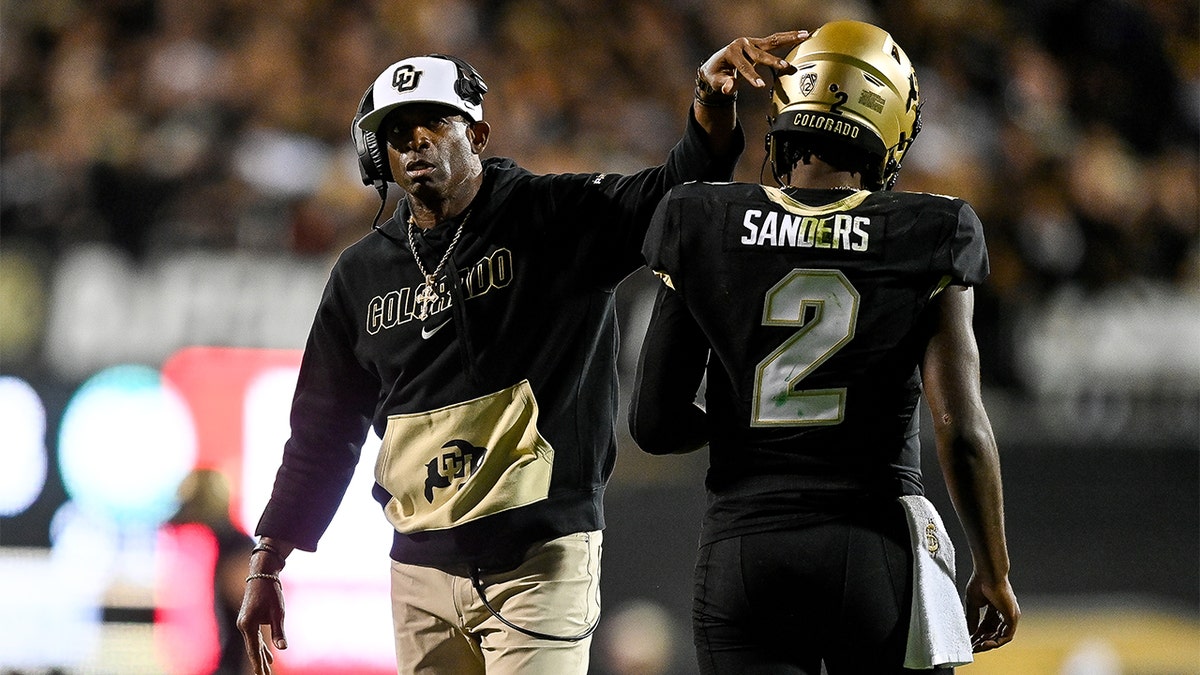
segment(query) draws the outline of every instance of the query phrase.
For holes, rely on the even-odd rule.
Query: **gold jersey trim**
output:
[[[375,468],[375,480],[393,496],[384,507],[385,516],[397,531],[406,534],[451,528],[490,515],[542,501],[548,497],[555,451],[537,429],[538,405],[527,379],[490,395],[425,412],[389,416]]]
[[[949,275],[944,275],[932,291],[929,296],[931,300],[943,291],[947,287],[951,284],[953,278]]]
[[[791,213],[804,216],[820,216],[836,212],[846,211],[854,208],[861,204],[872,192],[865,190],[858,190],[839,200],[822,206],[811,206],[798,201],[789,196],[779,188],[764,185],[760,186],[771,201],[779,205]]]

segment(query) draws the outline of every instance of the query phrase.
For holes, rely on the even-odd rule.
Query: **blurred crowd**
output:
[[[979,304],[980,343],[990,353],[989,380],[1007,385],[1008,316],[1069,286],[1086,295],[1129,282],[1188,293],[1197,291],[1200,170],[1200,11],[1195,0],[743,0],[735,3],[706,0],[280,0],[272,3],[249,0],[5,0],[0,17],[0,230],[5,248],[21,247],[50,262],[76,242],[107,242],[140,261],[181,249],[286,252],[299,256],[332,256],[366,232],[380,202],[360,181],[348,128],[362,93],[382,68],[406,55],[434,52],[457,54],[477,66],[490,87],[484,107],[494,132],[487,154],[511,156],[534,171],[626,171],[659,162],[682,131],[697,64],[731,39],[856,17],[890,30],[917,65],[926,122],[903,170],[898,188],[961,195],[975,206],[986,226],[994,273]],[[767,92],[751,91],[738,103],[748,142],[737,179],[760,181]]]

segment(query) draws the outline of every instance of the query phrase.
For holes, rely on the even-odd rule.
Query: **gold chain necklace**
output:
[[[469,210],[461,220],[455,233],[445,253],[432,273],[426,270],[417,251],[414,234],[415,226],[415,217],[410,213],[408,220],[407,237],[415,261],[421,274],[424,278],[424,284],[419,288],[415,300],[419,305],[417,316],[418,320],[424,321],[430,314],[430,307],[439,300],[439,295],[434,288],[436,280],[451,256],[457,244],[470,214]]]

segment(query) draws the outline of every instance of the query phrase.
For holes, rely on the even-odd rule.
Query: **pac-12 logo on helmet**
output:
[[[393,74],[392,85],[398,92],[403,92],[413,90],[418,86],[422,72],[409,64],[397,67]]]
[[[816,73],[810,73],[805,73],[801,78],[799,86],[800,93],[809,97],[815,88],[818,77]]]

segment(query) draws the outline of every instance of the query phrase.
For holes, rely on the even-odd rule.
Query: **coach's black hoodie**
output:
[[[704,145],[702,128],[690,117],[683,139],[672,149],[665,164],[630,175],[596,174],[533,175],[506,158],[485,160],[483,187],[463,215],[463,232],[438,280],[439,300],[422,321],[416,299],[424,283],[406,238],[409,208],[403,199],[391,220],[344,251],[331,272],[307,342],[291,413],[292,430],[271,496],[255,532],[313,550],[345,494],[370,424],[383,440],[375,466],[375,496],[395,530],[391,558],[405,563],[495,569],[512,566],[534,541],[603,527],[603,491],[615,462],[616,366],[618,343],[613,291],[622,279],[642,265],[641,242],[658,201],[671,187],[690,180],[728,181],[741,148],[727,157],[714,157]],[[414,237],[425,269],[434,270],[461,223],[458,217]]]

